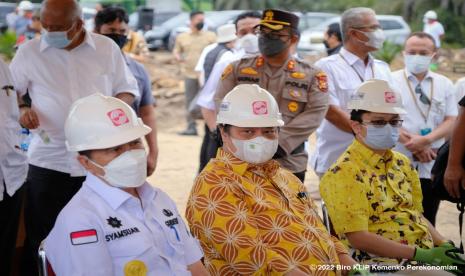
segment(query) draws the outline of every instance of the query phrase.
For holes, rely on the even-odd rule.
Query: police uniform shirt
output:
[[[71,174],[71,176],[84,176],[86,173],[76,160],[76,153],[68,152],[65,145],[64,123],[72,103],[78,99],[98,92],[108,96],[115,96],[120,93],[127,92],[139,97],[137,82],[126,65],[121,50],[112,40],[102,35],[86,32],[84,41],[77,47],[69,51],[52,47],[43,39],[33,39],[20,46],[10,66],[15,88],[22,97],[28,91],[32,101],[32,107],[37,114],[40,125],[38,129],[33,131],[41,133],[44,135],[34,135],[28,151],[29,163],[38,167]]]
[[[394,87],[389,67],[385,62],[374,59],[370,56],[367,65],[360,58],[343,48],[339,53],[319,60],[316,65],[328,74],[328,88],[330,100],[330,105],[338,107],[344,111],[348,112],[347,105],[351,98],[355,93],[362,80],[368,80],[374,78],[388,81]],[[352,142],[354,137],[352,133],[344,132],[325,119],[317,130],[317,145],[311,159],[311,163],[317,173],[325,173],[328,169],[346,149]]]
[[[5,186],[7,194],[11,196],[21,187],[25,180],[27,173],[27,159],[26,154],[21,150],[20,143],[21,145],[20,136],[21,128],[19,124],[19,112],[17,102],[17,97],[8,67],[1,59],[0,62],[0,147],[0,202],[3,198]]]
[[[60,213],[54,227],[44,242],[46,255],[53,269],[57,275],[146,275],[132,273],[146,271],[147,275],[190,275],[187,266],[200,260],[203,255],[197,240],[191,236],[189,231],[178,212],[175,203],[162,191],[149,185],[147,182],[137,190],[140,197],[140,201],[122,190],[111,186],[105,183],[97,177],[89,173],[83,186]]]
[[[226,67],[219,83],[215,96],[216,111],[219,105],[226,94],[239,84],[257,84],[271,93],[277,101],[285,123],[279,133],[279,146],[285,151],[285,157],[277,159],[282,166],[293,172],[301,172],[307,169],[308,155],[304,148],[304,143],[312,132],[319,126],[326,113],[328,105],[327,80],[324,72],[298,59],[291,57],[279,68],[274,68],[267,64],[264,58],[259,56],[239,60]]]
[[[420,85],[424,94],[431,100],[431,106],[423,104],[420,100],[419,94],[415,93],[415,89],[419,82],[415,76],[404,69],[393,73],[393,79],[399,86],[405,109],[408,113],[403,116],[403,128],[411,133],[421,135],[421,132],[427,129],[434,130],[444,121],[445,117],[456,116],[458,113],[457,104],[452,81],[442,75],[429,71]],[[420,178],[431,179],[431,171],[434,161],[427,163],[414,162],[413,158],[413,154],[400,143],[395,148],[410,158],[413,163],[417,168]],[[431,148],[438,149],[445,141],[444,137],[432,143]],[[407,77],[409,84],[404,78]]]

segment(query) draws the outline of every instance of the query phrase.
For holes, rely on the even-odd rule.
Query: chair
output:
[[[44,241],[42,241],[39,247],[38,252],[39,272],[39,276],[56,276],[50,264],[47,260],[45,251],[44,246]]]

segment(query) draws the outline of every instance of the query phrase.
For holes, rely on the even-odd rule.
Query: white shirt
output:
[[[421,83],[422,90],[429,99],[431,99],[432,87],[433,93],[431,109],[428,114],[429,105],[421,103],[419,94],[415,93],[415,89],[419,82],[415,76],[405,70],[399,70],[392,74],[394,80],[399,86],[403,101],[407,114],[403,116],[403,128],[411,133],[420,134],[421,129],[425,129],[429,128],[432,130],[436,129],[444,120],[446,116],[458,116],[457,104],[453,88],[453,83],[445,76],[429,71],[424,79]],[[418,170],[420,178],[431,179],[431,171],[434,161],[427,163],[414,162],[412,153],[405,148],[402,144],[398,143],[395,149],[409,157]],[[430,147],[438,149],[446,140],[443,138],[434,142]],[[406,73],[412,92],[411,92],[405,80]],[[427,120],[421,115],[419,107],[425,116],[427,114]],[[411,97],[413,92],[415,98]]]
[[[111,186],[105,183],[97,177],[89,173],[82,187],[60,213],[52,230],[45,241],[45,249],[46,255],[53,269],[57,275],[134,275],[124,273],[124,267],[135,260],[140,260],[147,269],[147,275],[177,275],[191,275],[186,267],[200,260],[203,255],[199,243],[190,233],[177,210],[174,202],[165,193],[146,182],[141,187],[137,188],[141,201],[120,189]]]
[[[338,107],[348,113],[347,105],[351,98],[355,93],[357,88],[362,82],[360,78],[367,80],[374,78],[388,81],[393,86],[389,67],[385,62],[373,59],[370,55],[367,66],[365,66],[364,61],[344,48],[342,48],[339,54],[333,55],[322,59],[315,63],[315,66],[323,70],[328,75],[328,91],[330,98],[330,104]],[[311,157],[310,162],[316,173],[325,173],[329,168],[346,149],[351,143],[354,137],[352,133],[348,133],[341,130],[325,119],[317,130],[317,143],[316,148]]]
[[[29,163],[39,167],[72,174],[70,176],[82,176],[86,173],[76,160],[76,153],[67,152],[65,145],[64,124],[71,104],[78,99],[99,92],[105,95],[116,95],[122,92],[129,92],[139,97],[137,82],[127,67],[122,55],[121,51],[113,41],[102,35],[86,32],[85,40],[81,45],[70,51],[51,47],[44,40],[38,39],[31,40],[20,47],[10,66],[15,87],[19,94],[23,95],[28,91],[32,101],[32,107],[38,115],[40,125],[38,131],[44,132],[49,139],[49,143],[44,142],[39,135],[34,135],[28,151]]]
[[[436,21],[430,24],[428,23],[424,24],[424,26],[423,31],[429,34],[434,37],[435,43],[437,48],[440,48],[441,44],[440,36],[445,34],[445,31],[443,26],[440,22]]]
[[[204,86],[200,92],[199,96],[197,100],[197,104],[202,107],[211,110],[216,110],[215,106],[214,97],[218,84],[221,79],[221,76],[226,67],[231,63],[244,57],[247,54],[243,51],[232,52],[228,51],[223,54],[218,61],[214,66],[210,75]]]
[[[0,147],[0,201],[3,200],[4,186],[6,186],[6,191],[11,197],[22,185],[26,178],[28,166],[27,165],[27,156],[20,148],[20,135],[21,128],[19,124],[19,112],[17,102],[17,96],[14,89],[7,89],[7,87],[13,87],[13,84],[8,66],[0,59]]]
[[[465,95],[465,77],[463,77],[456,81],[455,85],[454,86],[454,90],[457,104]]]
[[[203,86],[206,80],[205,79],[204,64],[207,54],[217,46],[218,46],[218,43],[214,43],[207,45],[202,51],[200,56],[194,69],[197,73],[198,71],[200,75],[199,80],[200,85]]]

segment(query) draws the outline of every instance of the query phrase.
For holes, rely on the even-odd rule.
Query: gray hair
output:
[[[41,16],[44,11],[47,7],[49,12],[53,12],[57,13],[64,12],[61,10],[53,9],[47,6],[56,4],[54,2],[60,1],[61,5],[65,4],[66,8],[65,9],[65,13],[68,13],[66,14],[72,18],[69,19],[75,20],[81,18],[82,20],[83,16],[82,9],[77,0],[66,0],[68,1],[61,0],[46,0],[42,2],[40,12]]]
[[[349,28],[358,27],[359,27],[363,24],[363,20],[365,15],[371,15],[375,16],[375,12],[373,9],[364,7],[357,7],[355,8],[351,8],[347,10],[342,14],[341,19],[341,29],[343,41],[347,41],[348,37],[347,35],[348,33]]]

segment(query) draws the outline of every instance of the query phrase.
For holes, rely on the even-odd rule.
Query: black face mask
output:
[[[201,30],[202,30],[204,26],[204,22],[202,22],[204,21],[200,22],[195,25],[196,29],[200,31]]]
[[[113,40],[119,47],[121,50],[124,47],[128,40],[126,35],[119,34],[113,33],[109,34],[105,34],[103,35]]]
[[[323,43],[326,49],[330,49],[330,48],[329,44],[327,40],[323,40]]]
[[[264,35],[259,35],[258,42],[259,49],[261,54],[268,57],[272,57],[278,55],[288,47],[285,42],[278,38],[279,39],[273,39]]]

